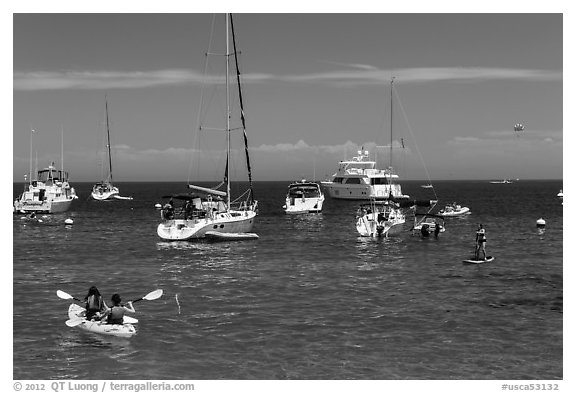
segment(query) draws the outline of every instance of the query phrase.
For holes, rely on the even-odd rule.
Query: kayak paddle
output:
[[[82,302],[81,301],[81,300],[76,298],[69,294],[60,290],[57,290],[57,296],[62,299],[67,300],[73,299],[74,300]]]
[[[143,297],[132,301],[132,303],[135,303],[142,300],[149,300],[147,301],[155,300],[161,297],[163,293],[163,291],[162,289],[158,289],[149,293]]]

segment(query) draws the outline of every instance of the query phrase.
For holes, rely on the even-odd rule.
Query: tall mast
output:
[[[61,176],[60,181],[63,182],[65,177],[64,174],[64,167],[63,163],[64,157],[64,133],[63,126],[61,123]]]
[[[30,137],[30,163],[29,174],[29,182],[31,185],[32,181],[32,141],[33,133],[35,132],[34,129],[31,128]]]
[[[249,153],[248,148],[248,142],[246,130],[246,123],[242,93],[241,83],[240,76],[240,70],[238,62],[238,50],[236,44],[236,38],[235,34],[233,18],[230,13],[230,24],[233,48],[233,51],[236,68],[236,73],[238,88],[240,111],[243,132],[245,152],[247,169],[248,173],[248,177],[250,192],[249,200],[252,202],[256,199],[255,198],[252,181],[252,173],[251,169]]]
[[[112,173],[111,152],[110,142],[109,121],[108,112],[107,99],[105,95],[105,101],[106,117],[107,137],[108,159],[109,157],[109,181],[112,185],[113,182],[112,177]]]
[[[230,151],[230,103],[229,80],[229,53],[230,55],[229,46],[229,15],[227,12],[226,17],[226,82],[226,107],[227,105],[226,114],[226,130],[227,150],[226,167],[229,171]],[[230,177],[228,172],[226,177],[227,185],[227,209],[230,210]]]
[[[391,101],[390,110],[391,113],[390,118],[390,165],[388,166],[392,167],[392,159],[393,145],[392,147],[393,141],[393,87],[394,77],[392,77],[390,85],[390,97]]]

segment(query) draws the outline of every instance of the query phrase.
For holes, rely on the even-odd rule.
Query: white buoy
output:
[[[536,223],[537,228],[544,228],[546,225],[546,223],[544,219],[541,218],[537,220]]]
[[[162,207],[163,206],[159,203],[155,204],[155,206],[156,209],[161,209]]]
[[[66,226],[67,225],[71,225],[73,224],[73,220],[69,218],[68,217],[65,221]]]

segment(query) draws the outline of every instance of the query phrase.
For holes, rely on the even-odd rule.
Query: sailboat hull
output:
[[[397,235],[401,233],[404,227],[405,221],[400,221],[388,222],[384,225],[379,228],[379,225],[373,220],[360,218],[357,222],[356,227],[359,234],[363,237],[385,237]]]
[[[209,217],[197,219],[181,219],[169,220],[159,224],[157,228],[157,233],[159,237],[165,240],[178,241],[200,239],[205,238],[208,231],[223,233],[242,233],[251,232],[256,215],[255,211],[246,210],[248,211],[239,211],[221,212],[213,214]]]
[[[119,192],[118,188],[114,187],[112,188],[114,189],[107,191],[101,192],[97,191],[93,191],[91,194],[92,198],[96,200],[103,201],[101,200],[115,199],[115,196],[119,194]]]

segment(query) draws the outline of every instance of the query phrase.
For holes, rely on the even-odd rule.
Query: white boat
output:
[[[38,171],[36,180],[31,181],[19,198],[14,201],[14,211],[17,213],[59,213],[68,211],[71,205],[73,200],[77,198],[74,188],[69,185],[68,178],[68,172],[56,169],[53,162],[50,166]]]
[[[409,199],[409,196],[402,193],[400,184],[396,183],[398,176],[394,171],[392,164],[393,136],[392,128],[393,100],[392,94],[393,90],[393,80],[392,78],[390,93],[390,140],[389,167],[385,169],[378,169],[376,161],[370,160],[369,152],[363,148],[358,151],[358,155],[350,160],[340,161],[337,171],[330,180],[320,182],[331,198],[337,199],[360,200],[368,200]]]
[[[461,215],[470,214],[470,209],[467,207],[462,207],[461,205],[457,204],[455,202],[453,203],[445,206],[445,208],[439,211],[438,215],[444,217],[459,216]]]
[[[286,214],[295,214],[318,213],[322,211],[323,203],[325,199],[324,195],[319,184],[314,182],[307,182],[304,178],[301,181],[292,183],[288,186],[288,192],[286,196],[286,202],[283,208]]]
[[[373,200],[368,203],[362,204],[358,210],[356,218],[356,228],[361,237],[387,237],[402,232],[403,225],[407,219],[398,204],[390,200],[382,201]]]
[[[393,182],[398,179],[398,175],[394,173],[393,168],[381,169],[376,168],[376,161],[370,160],[369,152],[363,149],[358,151],[358,155],[349,160],[340,161],[337,172],[333,175],[331,180],[322,181],[321,184],[331,198],[337,199],[360,200],[368,200],[372,199],[383,200],[389,199],[391,195],[394,199],[406,199],[410,196],[402,194],[401,185]]]
[[[111,155],[110,132],[109,124],[108,109],[107,100],[105,106],[106,110],[106,118],[107,140],[107,150],[108,166],[107,175],[102,181],[95,184],[92,189],[91,195],[93,199],[100,201],[112,199],[116,199],[119,195],[119,188],[113,185],[112,166]],[[117,199],[130,199],[132,198],[126,197],[125,196]]]
[[[406,221],[406,214],[403,209],[408,208],[414,209],[418,206],[424,206],[431,207],[430,210],[436,205],[437,200],[420,200],[422,201],[411,200],[408,195],[403,195],[399,184],[395,184],[394,180],[398,178],[393,172],[392,159],[392,148],[393,144],[392,133],[392,119],[393,87],[394,77],[390,84],[390,102],[391,106],[390,115],[390,164],[386,176],[382,178],[386,180],[385,196],[372,197],[369,203],[361,205],[356,216],[356,229],[361,236],[370,237],[379,237],[393,235],[402,232]]]
[[[433,186],[432,184],[424,184],[426,185],[421,185],[422,188],[430,189],[434,187]]]
[[[163,220],[157,227],[157,233],[160,238],[167,240],[188,240],[205,238],[207,231],[225,233],[247,233],[251,231],[257,214],[257,205],[252,188],[252,178],[249,160],[242,94],[238,64],[236,42],[234,38],[234,27],[232,21],[232,15],[226,14],[226,54],[220,58],[225,59],[226,73],[226,109],[225,114],[226,152],[226,158],[224,180],[218,187],[210,188],[188,184],[189,189],[194,190],[195,194],[188,194],[172,195],[172,200],[177,199],[184,201],[184,208],[178,209],[168,206],[161,213]],[[249,186],[247,190],[232,202],[231,197],[230,177],[228,174],[231,162],[231,150],[230,146],[232,129],[230,124],[231,118],[230,102],[231,100],[229,83],[230,77],[230,62],[232,57],[235,61],[236,69],[236,78],[238,82],[238,95],[243,135]],[[223,185],[227,186],[224,191],[216,189]],[[232,36],[233,49],[230,46],[230,36]]]
[[[557,195],[557,197],[563,198],[563,190],[561,189]]]
[[[490,181],[491,184],[511,184],[512,182],[511,180],[505,179],[504,180],[498,181]]]
[[[414,217],[415,219],[413,229],[412,227],[413,234],[418,234],[423,237],[429,237],[432,235],[438,237],[440,233],[445,232],[445,226],[444,217],[437,215],[427,213],[425,214],[420,214],[416,213]],[[417,219],[420,215],[423,219]]]
[[[109,324],[104,321],[88,321],[84,316],[85,308],[73,303],[69,307],[68,311],[69,321],[69,326],[77,327],[83,330],[105,335],[109,335],[118,337],[129,338],[136,334],[136,330],[132,323],[128,323],[125,321],[129,318],[125,315],[123,324]],[[136,319],[131,318],[129,319],[137,321]]]

